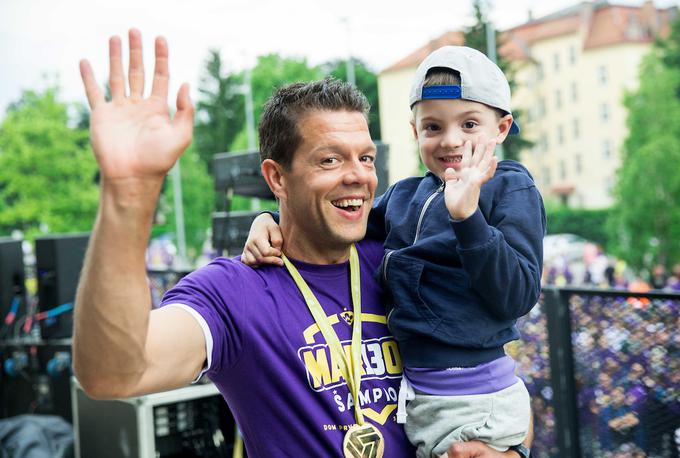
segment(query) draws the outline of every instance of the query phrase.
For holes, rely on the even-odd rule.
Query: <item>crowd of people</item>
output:
[[[634,457],[679,457],[677,437],[680,431],[680,300],[671,300],[575,295],[569,299],[581,450],[582,456],[611,458]],[[549,360],[548,331],[544,304],[540,303],[519,324],[523,340],[506,348],[518,361],[519,371],[531,393],[536,427],[536,436],[531,456],[542,457],[556,456],[555,417]]]
[[[645,451],[651,456],[678,457],[678,447],[673,436],[680,426],[680,317],[679,313],[680,301],[659,299],[609,298],[594,296],[572,296],[571,311],[575,367],[581,429],[584,443],[592,443],[595,451],[633,455],[636,450]]]
[[[544,285],[554,285],[558,286],[573,285],[593,286],[605,288],[624,289],[635,291],[663,290],[674,292],[680,292],[680,263],[675,264],[669,272],[664,265],[658,264],[653,267],[648,275],[637,275],[624,261],[606,254],[598,245],[591,243],[578,244],[578,249],[562,252],[546,247],[544,261],[542,281]]]

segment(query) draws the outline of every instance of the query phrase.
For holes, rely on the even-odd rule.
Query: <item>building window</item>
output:
[[[560,160],[559,165],[559,175],[561,180],[566,180],[566,165],[564,160]]]
[[[564,143],[564,130],[562,125],[558,125],[557,128],[557,142],[560,146],[561,145]]]
[[[561,92],[559,89],[555,91],[555,105],[557,109],[560,109],[562,105],[562,99]]]
[[[543,152],[547,152],[548,150],[549,145],[548,136],[544,134],[541,137],[541,144]]]
[[[614,189],[614,184],[615,182],[613,177],[610,177],[606,179],[605,189],[607,194],[610,196],[612,196]]]
[[[559,53],[555,53],[553,59],[554,65],[554,69],[556,72],[560,70],[560,57]]]
[[[550,170],[548,167],[544,167],[543,170],[543,180],[544,184],[546,187],[550,186],[551,182],[551,175]]]
[[[579,138],[580,134],[580,126],[579,119],[574,118],[572,122],[572,135],[574,139],[575,139]]]
[[[538,105],[538,117],[540,118],[546,115],[546,111],[547,112],[545,99],[542,96],[539,100]]]
[[[569,49],[569,61],[571,65],[575,65],[576,63],[577,54],[576,53],[576,47],[575,45],[571,45]]]
[[[602,121],[606,121],[609,119],[610,115],[609,111],[609,107],[607,103],[602,103],[600,109],[600,117]]]
[[[606,66],[602,65],[600,66],[599,66],[597,70],[597,74],[598,82],[602,85],[603,85],[607,84],[608,80],[608,75]]]
[[[574,159],[575,159],[574,167],[576,175],[580,175],[582,171],[582,162],[581,155],[576,155]]]
[[[602,145],[603,158],[608,159],[611,157],[612,148],[611,146],[611,142],[608,140],[604,140],[603,144]]]
[[[578,86],[576,82],[572,82],[571,87],[571,98],[572,102],[576,102],[578,99]]]
[[[539,82],[543,80],[544,74],[543,66],[541,62],[538,62],[536,66],[536,78]]]

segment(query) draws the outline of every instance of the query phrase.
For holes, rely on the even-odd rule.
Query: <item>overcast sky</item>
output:
[[[210,48],[219,48],[227,65],[236,70],[254,62],[256,56],[273,52],[286,56],[306,57],[311,65],[346,56],[350,53],[366,62],[378,72],[445,31],[460,29],[471,23],[470,0],[315,0],[4,0],[0,0],[0,118],[4,117],[6,104],[18,99],[23,89],[44,87],[48,81],[58,81],[61,88],[61,98],[66,101],[84,101],[78,70],[79,58],[88,58],[93,65],[98,81],[103,82],[107,73],[107,38],[115,33],[124,37],[131,26],[142,29],[147,70],[152,68],[152,45],[154,36],[161,34],[168,38],[170,49],[171,90],[175,93],[181,82],[189,81],[194,95],[203,63]],[[490,17],[500,30],[526,22],[530,9],[536,18],[576,3],[572,0],[495,0]],[[677,0],[655,0],[658,7],[677,4]],[[641,5],[642,0],[623,0],[616,3]]]

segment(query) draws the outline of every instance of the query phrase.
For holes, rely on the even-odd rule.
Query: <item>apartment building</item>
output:
[[[545,199],[559,200],[573,207],[599,208],[611,205],[616,172],[620,164],[620,150],[627,133],[625,108],[622,103],[625,91],[635,89],[638,81],[638,66],[656,36],[666,36],[677,9],[673,8],[659,9],[649,0],[638,6],[625,6],[601,2],[584,2],[502,32],[499,38],[499,53],[511,62],[514,74],[513,108],[522,114],[518,121],[526,138],[534,142],[534,146],[522,152],[521,160],[530,169]],[[417,66],[428,53],[441,46],[463,44],[463,35],[458,32],[449,32],[428,43],[385,70],[378,76],[382,140],[390,145],[390,181],[418,173],[417,146],[409,129],[410,113],[407,102],[411,79]]]

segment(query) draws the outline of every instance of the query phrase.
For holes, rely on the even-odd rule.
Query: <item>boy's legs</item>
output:
[[[477,439],[502,452],[511,446],[519,444],[524,440],[529,426],[530,414],[530,399],[524,383],[520,380],[516,384],[495,393],[478,395],[454,396],[433,396],[416,392],[415,398],[407,406],[408,415],[405,427],[408,438],[417,448],[417,458],[437,457],[445,453],[452,443]]]

